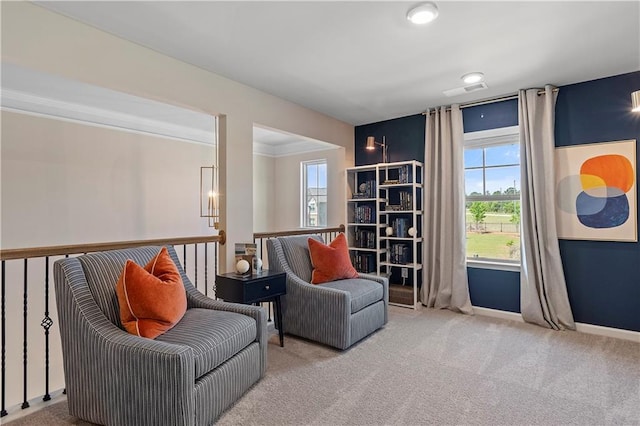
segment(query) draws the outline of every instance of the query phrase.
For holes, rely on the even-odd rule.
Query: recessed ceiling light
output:
[[[465,84],[471,84],[479,82],[484,80],[484,74],[480,72],[473,72],[463,75],[461,78]]]
[[[438,15],[438,11],[437,7],[434,3],[428,2],[427,3],[423,3],[411,9],[407,14],[407,19],[414,24],[425,24],[430,22],[436,19]]]

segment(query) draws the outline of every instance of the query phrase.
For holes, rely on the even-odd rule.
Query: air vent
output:
[[[478,90],[486,89],[488,87],[487,86],[484,82],[481,82],[479,83],[463,87],[466,92],[470,92]]]
[[[461,87],[447,90],[443,91],[446,96],[451,97],[460,95],[480,90],[484,90],[488,88],[485,82],[476,83],[471,85]]]

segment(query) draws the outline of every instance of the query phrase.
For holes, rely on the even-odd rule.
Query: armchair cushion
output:
[[[322,238],[315,235],[313,236],[294,237],[282,238],[280,240],[283,252],[287,262],[293,273],[306,282],[311,282],[312,266],[310,258],[308,239],[315,239],[316,241],[323,242]]]
[[[122,272],[124,264],[127,260],[131,260],[140,265],[144,265],[157,254],[159,247],[148,246],[146,247],[93,253],[81,256],[77,258],[81,265],[87,282],[87,285],[96,304],[112,323],[122,328],[120,317],[119,306],[115,289],[115,286]]]
[[[313,268],[311,280],[311,284],[319,284],[342,279],[356,278],[358,274],[351,262],[348,250],[347,242],[344,234],[340,233],[328,246],[323,243],[312,238],[308,239],[310,257]]]
[[[155,340],[189,347],[193,350],[195,369],[194,380],[211,371],[256,340],[257,334],[256,321],[248,316],[232,312],[198,308],[187,309],[184,316],[176,326],[159,336]]]
[[[370,280],[358,278],[334,281],[322,284],[320,286],[344,291],[350,294],[351,300],[350,313],[353,314],[383,299],[383,286],[376,282]]]
[[[187,302],[185,290],[179,271],[168,253],[166,247],[162,247],[158,253],[143,267],[128,259],[117,283],[116,288],[120,311],[120,319],[125,329],[130,333],[141,337],[154,338],[164,333],[176,325],[184,315],[187,308]]]

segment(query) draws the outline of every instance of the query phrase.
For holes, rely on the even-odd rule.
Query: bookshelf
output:
[[[390,304],[416,308],[418,303],[418,291],[422,283],[423,225],[423,164],[417,161],[397,162],[355,167],[347,169],[348,198],[347,203],[347,238],[353,264],[359,272],[371,273],[388,276],[390,284]]]

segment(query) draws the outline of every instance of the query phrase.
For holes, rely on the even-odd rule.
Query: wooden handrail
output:
[[[298,235],[315,234],[335,232],[344,232],[346,227],[342,224],[337,227],[325,228],[311,228],[295,230],[286,231],[268,232],[254,233],[253,236],[254,239],[269,238],[284,236]]]
[[[226,239],[226,234],[224,230],[220,230],[218,235],[210,236],[169,238],[142,240],[124,241],[99,243],[68,245],[0,250],[0,260],[24,259],[51,256],[57,256],[71,254],[86,253],[138,247],[150,245],[180,245],[217,242],[224,246]]]

